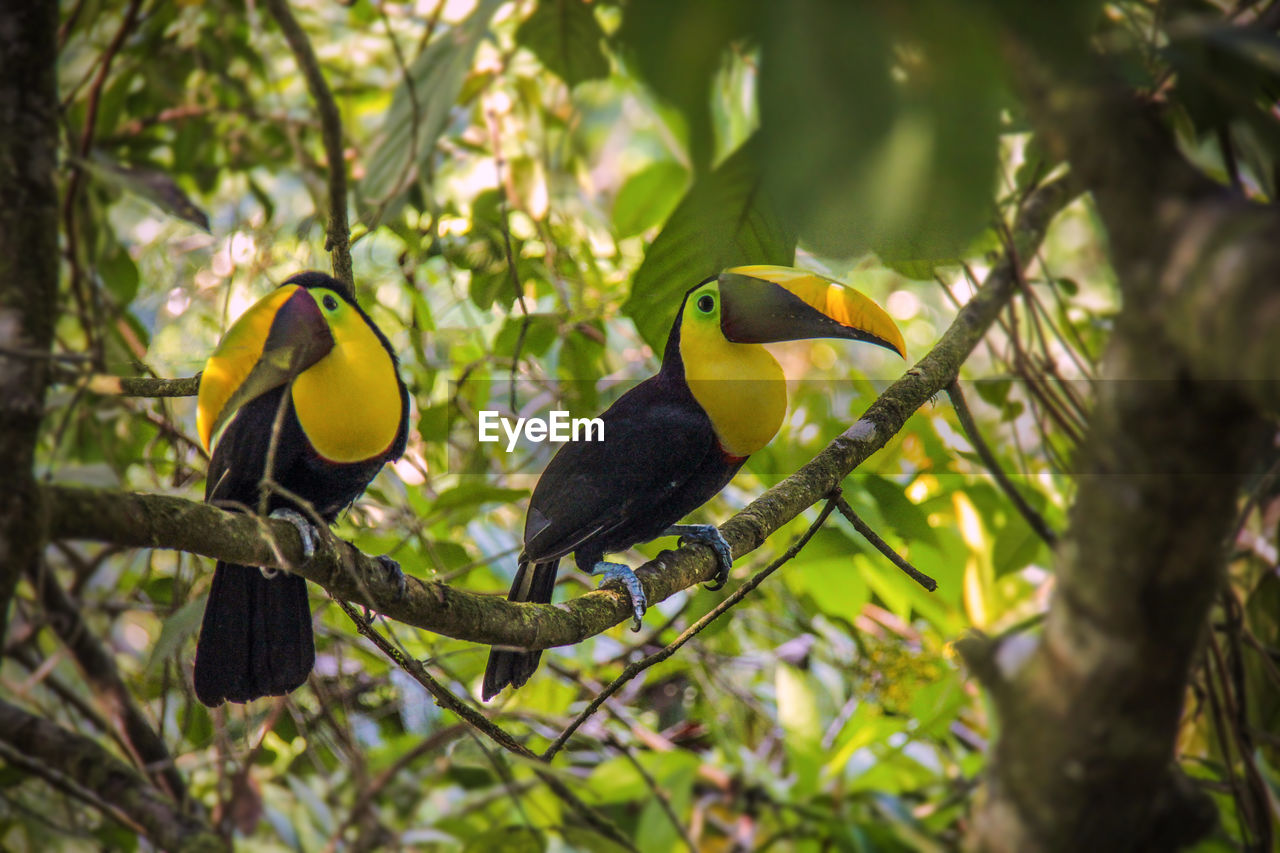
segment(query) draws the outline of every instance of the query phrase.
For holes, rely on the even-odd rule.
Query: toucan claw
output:
[[[731,548],[716,526],[709,524],[691,524],[687,525],[673,525],[666,530],[664,535],[681,536],[681,545],[686,540],[694,543],[706,545],[714,551],[719,567],[714,579],[704,588],[710,591],[722,589],[728,579],[731,570],[733,559]]]
[[[383,567],[386,577],[386,581],[395,583],[397,587],[397,601],[402,600],[407,593],[407,579],[398,561],[387,555],[380,555],[373,558]]]
[[[303,548],[304,560],[309,560],[314,554],[319,540],[319,536],[315,527],[310,520],[295,510],[287,507],[281,507],[274,510],[269,514],[269,518],[286,520],[295,526],[299,534]],[[274,568],[269,576],[264,570],[264,576],[273,577],[275,572]]]
[[[600,587],[611,581],[618,581],[628,593],[633,610],[632,631],[639,632],[643,615],[647,608],[647,598],[639,579],[633,570],[626,565],[602,560],[596,563],[589,573],[602,576]]]

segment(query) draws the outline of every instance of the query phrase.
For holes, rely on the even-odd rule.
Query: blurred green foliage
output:
[[[1139,88],[1162,88],[1180,143],[1204,170],[1266,199],[1275,189],[1276,41],[1240,31],[1211,3],[795,2],[559,1],[296,2],[344,116],[355,209],[354,255],[359,298],[395,346],[415,407],[409,453],[380,476],[336,530],[367,552],[392,554],[408,573],[502,594],[516,566],[525,497],[551,450],[529,446],[511,455],[476,441],[475,412],[591,414],[652,370],[683,290],[730,263],[795,263],[856,282],[900,321],[913,357],[926,353],[994,260],[1022,195],[1059,166],[1040,150],[1006,85],[999,28],[1021,27],[1071,62],[1071,35],[1098,28],[1109,55]],[[942,400],[846,482],[847,499],[892,546],[940,583],[936,594],[921,591],[834,515],[801,555],[677,655],[629,685],[572,740],[553,772],[649,852],[683,847],[667,809],[703,849],[947,850],[957,845],[994,723],[948,646],[971,626],[998,632],[1040,612],[1052,585],[1051,554],[992,481]],[[178,553],[57,546],[49,556],[147,708],[198,797],[251,849],[608,850],[526,766],[462,726],[356,634],[345,616],[313,588],[319,658],[312,682],[286,701],[208,711],[190,693],[190,660],[211,565]],[[325,166],[317,119],[292,55],[258,3],[151,3],[123,42],[98,99],[86,194],[71,220],[94,297],[88,315],[66,296],[58,344],[77,353],[93,328],[104,342],[107,371],[190,376],[238,312],[293,271],[328,266],[323,244]],[[1002,326],[966,367],[966,391],[999,462],[1052,528],[1063,530],[1071,500],[1070,460],[1088,416],[1094,370],[1119,299],[1096,217],[1083,201],[1060,217]],[[194,402],[98,398],[66,385],[53,393],[40,471],[60,480],[200,497],[205,460],[193,439]],[[720,520],[809,459],[850,424],[904,364],[876,349],[822,341],[778,348],[792,382],[791,413],[781,433],[696,520]],[[493,719],[540,749],[624,663],[669,641],[733,589],[689,591],[653,608],[639,637],[620,630],[549,653],[531,684],[490,704]],[[0,770],[0,847],[138,849],[144,844],[8,769]],[[4,688],[70,726],[97,733],[65,696],[88,697],[80,674],[59,653],[28,590],[17,608],[31,657],[4,660]],[[83,132],[95,74],[122,21],[123,2],[67,3],[59,76],[72,138]],[[379,626],[460,694],[476,696],[487,649],[384,622]],[[1265,646],[1280,645],[1276,576],[1246,555],[1234,574],[1247,626]],[[1211,787],[1230,775],[1218,727],[1190,710],[1182,756]],[[1249,659],[1250,716],[1274,733],[1280,709],[1273,662]],[[800,518],[734,570],[739,581],[774,557],[809,523]],[[1202,849],[1234,849],[1236,803],[1221,794],[1224,829]],[[562,595],[577,595],[592,582],[565,567]],[[1277,785],[1275,741],[1255,756]],[[633,564],[673,544],[663,539],[625,557]],[[1214,147],[1226,128],[1237,148]]]

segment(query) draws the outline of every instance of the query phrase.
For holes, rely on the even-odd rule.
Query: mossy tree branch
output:
[[[359,603],[407,624],[471,642],[541,648],[578,643],[631,617],[627,596],[614,589],[595,590],[561,605],[514,603],[499,597],[471,594],[437,582],[411,578],[402,597],[379,564],[345,543],[329,537],[305,564],[297,532],[289,522],[253,518],[180,498],[48,485],[43,494],[52,538],[106,541],[126,546],[172,548],[241,564],[288,568],[325,588],[336,597]],[[1037,190],[1026,201],[1014,229],[1020,244],[991,274],[932,351],[880,396],[861,419],[802,468],[751,503],[720,528],[738,558],[759,547],[769,535],[832,492],[848,474],[900,430],[910,415],[947,386],[1015,291],[1017,276],[1011,257],[1030,258],[1054,215],[1074,196],[1070,183],[1062,179]],[[637,571],[651,605],[714,576],[716,567],[710,551],[702,546],[688,546],[676,552],[665,551]]]
[[[151,377],[124,377],[107,374],[93,374],[87,378],[86,389],[93,393],[109,396],[160,398],[197,396],[199,388],[200,372],[193,376],[174,379]],[[74,381],[73,373],[68,381]]]

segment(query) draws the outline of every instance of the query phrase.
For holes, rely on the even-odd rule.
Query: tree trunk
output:
[[[0,491],[0,641],[5,636],[11,599],[19,577],[39,559],[42,542],[33,470],[34,452],[48,378],[58,279],[58,198],[54,180],[57,150],[56,30],[58,5],[50,0],[0,3],[0,197],[5,201],[0,206],[0,471],[4,472],[5,488]]]

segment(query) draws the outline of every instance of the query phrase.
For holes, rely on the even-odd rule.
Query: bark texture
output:
[[[19,578],[38,562],[43,539],[39,525],[38,494],[33,476],[34,451],[48,379],[58,274],[58,200],[54,179],[58,142],[56,125],[58,108],[55,76],[57,4],[52,0],[0,3],[0,350],[0,471],[4,471],[5,488],[0,489],[0,644],[6,633],[10,602]]]
[[[1108,233],[1125,304],[1103,361],[1098,396],[1080,461],[1078,494],[1056,562],[1058,584],[1041,637],[1015,636],[995,646],[975,638],[960,649],[993,694],[1001,723],[983,803],[975,816],[970,844],[993,851],[1172,850],[1191,843],[1210,829],[1217,811],[1173,766],[1176,736],[1191,667],[1223,576],[1242,482],[1268,437],[1262,414],[1276,411],[1280,302],[1273,282],[1280,256],[1280,216],[1210,182],[1187,164],[1150,106],[1106,75],[1105,68],[1048,69],[1015,45],[1014,58],[1026,72],[1019,83],[1041,138],[1069,160],[1073,172],[1092,193]]]

